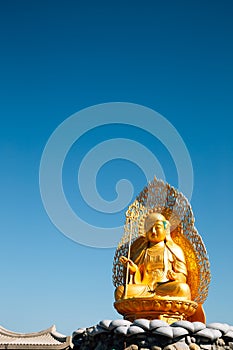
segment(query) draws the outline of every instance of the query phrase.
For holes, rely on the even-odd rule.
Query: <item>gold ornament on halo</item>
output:
[[[167,320],[170,322],[181,319],[188,319],[196,311],[197,317],[193,320],[204,320],[202,309],[202,305],[207,297],[210,280],[210,266],[206,250],[203,242],[194,225],[194,218],[190,204],[184,195],[168,184],[154,178],[143,190],[136,199],[129,207],[126,213],[126,220],[124,228],[124,234],[116,250],[113,265],[113,281],[116,291],[124,285],[124,293],[120,300],[116,300],[114,305],[119,312],[123,314],[125,318],[132,319],[138,316],[150,318],[154,317]],[[132,277],[129,276],[129,261],[126,268],[125,268],[120,260],[122,256],[128,259],[131,257],[131,247],[140,242],[140,237],[145,237],[144,226],[146,218],[152,213],[158,213],[164,216],[167,221],[170,225],[167,241],[171,241],[173,245],[181,247],[184,254],[187,271],[186,282],[189,287],[191,294],[190,300],[181,301],[182,307],[178,306],[180,310],[186,309],[187,312],[183,311],[177,312],[177,297],[170,296],[166,302],[164,297],[153,295],[153,303],[151,300],[151,311],[148,298],[141,300],[138,296],[132,297],[132,294],[128,293],[129,284],[132,284]],[[163,305],[170,305],[170,309],[163,310]],[[143,310],[146,304],[147,311]],[[130,313],[130,305],[133,307]],[[158,303],[158,299],[163,299]]]

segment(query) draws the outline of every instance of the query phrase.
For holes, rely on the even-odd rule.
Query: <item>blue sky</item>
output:
[[[135,1],[101,2],[55,1],[12,1],[1,2],[0,15],[1,56],[0,75],[1,102],[0,106],[1,178],[1,298],[0,306],[2,326],[18,332],[38,331],[55,324],[60,332],[70,335],[76,328],[90,326],[102,319],[114,319],[120,317],[113,309],[112,262],[115,249],[97,249],[75,243],[60,232],[49,219],[41,200],[39,184],[39,169],[42,153],[47,141],[54,130],[71,115],[92,105],[117,101],[134,103],[146,106],[160,113],[176,128],[186,145],[192,161],[194,174],[194,187],[191,202],[196,220],[196,226],[205,243],[211,262],[212,281],[205,307],[208,322],[215,321],[233,323],[231,312],[233,286],[232,277],[232,185],[232,98],[233,70],[232,24],[233,6],[231,1]],[[64,191],[75,212],[93,224],[108,227],[122,224],[124,220],[124,210],[114,215],[100,215],[83,204],[77,185],[76,176],[83,155],[100,142],[117,137],[128,137],[141,143],[155,154],[162,165],[167,181],[177,187],[177,174],[172,158],[160,142],[144,131],[122,125],[110,125],[92,130],[75,143],[68,154],[63,169]],[[115,199],[115,182],[124,177],[133,183],[135,196],[146,184],[144,172],[131,162],[119,159],[108,163],[98,173],[96,185],[100,194],[107,200]]]

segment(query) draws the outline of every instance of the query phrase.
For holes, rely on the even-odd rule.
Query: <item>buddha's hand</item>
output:
[[[186,283],[186,276],[182,273],[177,273],[172,270],[168,270],[167,274],[167,278],[171,281],[176,281],[184,283]]]
[[[119,260],[126,268],[128,264],[128,266],[131,273],[135,273],[137,269],[137,265],[130,259],[126,258],[128,257],[121,256],[119,259]]]
[[[175,281],[177,278],[177,273],[171,270],[168,270],[167,274],[167,278],[172,281]]]

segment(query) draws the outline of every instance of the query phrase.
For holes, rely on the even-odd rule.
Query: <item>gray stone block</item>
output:
[[[151,330],[161,327],[169,327],[169,324],[164,321],[160,320],[156,320],[158,319],[150,321],[150,330]]]
[[[109,331],[107,330],[106,329],[101,327],[98,325],[96,327],[95,325],[92,329],[88,329],[88,334],[92,336],[95,336],[97,334],[106,333]]]
[[[154,328],[152,332],[155,334],[157,334],[168,338],[173,339],[173,331],[171,327],[163,326],[164,327],[160,327],[155,329]]]
[[[206,325],[204,323],[196,321],[197,322],[194,322],[192,323],[194,327],[194,333],[195,333],[206,328]]]
[[[117,319],[119,320],[113,320],[109,325],[109,329],[111,330],[117,327],[124,326],[128,327],[133,323],[127,320],[121,319]]]
[[[233,331],[231,330],[229,330],[225,335],[224,333],[224,337],[226,337],[232,339],[233,339]]]
[[[88,327],[86,330],[87,334],[90,335],[95,331],[96,331],[96,326],[92,326],[94,327]]]
[[[138,319],[134,321],[133,324],[133,325],[138,326],[142,328],[147,331],[150,330],[150,321],[146,319]]]
[[[181,327],[187,330],[189,331],[187,332],[194,333],[194,327],[193,323],[190,322],[185,320],[180,320],[182,321],[177,321],[171,324],[171,327]]]
[[[144,329],[138,326],[132,325],[128,328],[128,329],[127,333],[130,334],[135,334],[144,333],[145,331]]]
[[[210,341],[213,341],[214,336],[212,330],[207,328],[200,330],[199,331],[195,333],[195,337],[196,336],[207,339]]]
[[[114,333],[118,334],[122,334],[126,335],[128,330],[128,327],[126,326],[119,326],[114,329]]]
[[[73,335],[73,337],[82,335],[83,334],[86,332],[86,328],[79,328],[75,331],[74,331],[72,335]]]
[[[98,334],[103,333],[107,333],[110,331],[108,329],[104,328],[99,325],[96,326],[96,331]]]
[[[213,336],[213,341],[215,341],[217,339],[222,337],[222,332],[220,330],[216,329],[211,329]]]
[[[224,334],[227,333],[230,327],[229,325],[225,323],[224,324],[222,323],[218,323],[217,322],[213,323],[207,324],[207,328],[210,328],[215,329],[220,331]]]
[[[171,327],[171,328],[173,332],[173,339],[184,336],[188,334],[189,334],[188,330],[181,327],[175,326],[176,327]]]
[[[101,320],[98,325],[103,328],[108,329],[109,329],[110,323],[111,325],[112,320]]]

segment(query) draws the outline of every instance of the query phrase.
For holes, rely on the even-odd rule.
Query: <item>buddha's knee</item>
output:
[[[119,286],[115,291],[115,300],[117,300],[125,298],[131,298],[144,296],[148,294],[148,286],[140,284],[128,284],[126,290],[124,285]],[[151,296],[151,295],[152,294],[148,295]]]
[[[167,296],[184,297],[187,299],[190,299],[191,295],[189,286],[185,283],[174,281],[170,281],[172,282],[168,282],[160,284],[156,289],[156,294],[163,296]]]
[[[189,299],[191,298],[191,294],[190,289],[188,285],[189,284],[183,283],[179,283],[178,286],[178,295],[181,296],[187,297]]]
[[[115,293],[115,300],[118,300],[123,298],[124,291],[125,289],[123,285],[120,285],[120,286],[116,288]]]

